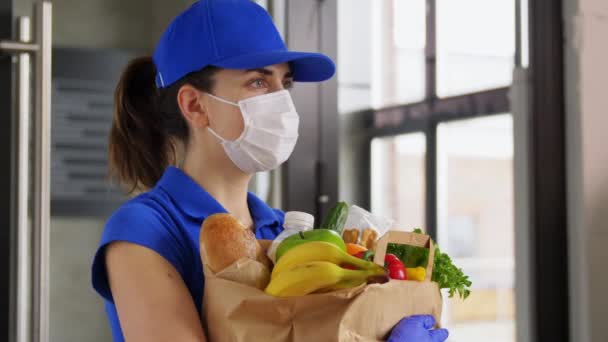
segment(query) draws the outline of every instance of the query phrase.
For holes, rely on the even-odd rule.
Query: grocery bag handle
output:
[[[431,281],[434,262],[434,255],[435,249],[432,240],[429,235],[410,232],[398,231],[391,230],[378,240],[376,246],[376,250],[374,259],[374,263],[384,266],[384,261],[386,254],[388,243],[394,243],[418,247],[429,248],[429,252],[428,263],[426,269],[425,281]]]

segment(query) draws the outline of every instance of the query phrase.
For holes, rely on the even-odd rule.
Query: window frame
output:
[[[425,178],[426,195],[425,202],[426,232],[436,240],[437,226],[437,140],[437,128],[440,123],[458,120],[509,113],[509,102],[508,95],[511,87],[504,87],[449,97],[437,97],[437,59],[436,0],[426,0],[427,7],[426,29],[425,64],[425,98],[421,101],[402,105],[366,110],[356,113],[363,118],[363,131],[366,137],[365,143],[366,149],[361,157],[364,169],[368,170],[363,192],[363,205],[371,208],[371,143],[374,138],[385,137],[417,132],[425,133],[426,138],[426,153]],[[516,45],[516,56],[520,50]],[[517,18],[516,24],[520,22]]]
[[[529,84],[529,143],[527,147],[530,190],[529,205],[529,222],[531,278],[531,286],[529,322],[525,322],[529,330],[517,331],[517,337],[525,341],[570,341],[567,216],[565,143],[564,58],[563,44],[564,26],[562,19],[562,0],[550,0],[528,1],[528,20],[522,17],[522,0],[515,0],[515,67],[531,69]],[[362,205],[371,207],[371,139],[417,132],[425,133],[427,141],[426,159],[426,231],[435,239],[437,231],[437,164],[437,126],[443,122],[510,113],[509,99],[510,87],[496,89],[445,98],[437,98],[436,33],[436,0],[427,0],[426,87],[426,98],[420,102],[354,113],[353,121],[360,122],[361,133],[365,136],[365,148],[361,154],[361,165],[364,171],[359,177],[365,177],[364,188],[361,195]],[[529,26],[529,39],[525,41],[522,23]],[[524,51],[523,44],[528,44],[528,51]],[[525,317],[518,317],[518,326]]]

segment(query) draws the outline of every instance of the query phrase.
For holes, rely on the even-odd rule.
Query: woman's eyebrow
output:
[[[248,73],[253,72],[257,72],[267,76],[273,76],[274,74],[274,72],[272,70],[264,68],[256,68],[252,69],[247,69],[246,72]],[[292,71],[288,71],[283,77],[284,78],[291,78],[293,77],[293,73]]]

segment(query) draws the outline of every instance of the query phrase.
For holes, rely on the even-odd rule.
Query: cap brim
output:
[[[326,80],[332,77],[335,73],[335,64],[328,56],[318,53],[298,52],[281,50],[283,51],[271,51],[254,53],[231,58],[223,59],[211,64],[222,68],[235,69],[251,69],[288,62],[290,62],[295,82],[317,82]]]

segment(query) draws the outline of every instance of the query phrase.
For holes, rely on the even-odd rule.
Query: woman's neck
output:
[[[250,228],[254,225],[248,206],[247,197],[248,186],[251,176],[237,169],[227,157],[223,158],[205,158],[200,154],[194,156],[187,153],[182,166],[182,170],[201,186],[224,207],[227,211],[233,215],[247,227]]]

